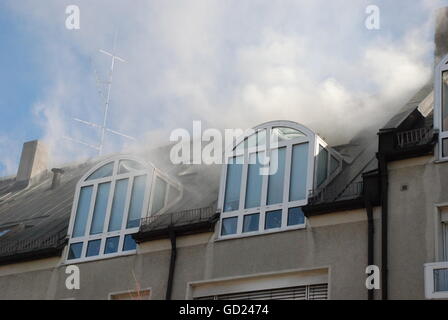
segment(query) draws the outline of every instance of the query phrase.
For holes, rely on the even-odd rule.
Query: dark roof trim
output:
[[[64,244],[57,247],[53,247],[30,251],[19,253],[13,255],[5,256],[0,256],[0,265],[4,265],[9,264],[24,262],[41,259],[61,256],[65,246],[65,242]]]
[[[216,223],[219,218],[220,214],[216,213],[213,217],[205,221],[195,222],[178,226],[174,225],[169,225],[161,229],[152,230],[146,231],[142,231],[142,230],[135,234],[133,234],[133,239],[138,243],[154,240],[165,239],[169,239],[172,232],[174,232],[176,236],[182,236],[203,233],[208,232],[212,232]]]
[[[313,205],[308,205],[302,208],[303,211],[306,217],[311,217],[325,214],[334,213],[340,211],[344,211],[351,210],[360,209],[365,207],[365,202],[363,196],[354,199],[338,201]]]

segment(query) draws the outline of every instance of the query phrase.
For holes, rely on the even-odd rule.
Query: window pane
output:
[[[281,228],[282,214],[282,210],[277,210],[275,211],[267,212],[265,218],[265,229]]]
[[[123,250],[124,251],[128,251],[137,249],[136,248],[136,243],[134,239],[133,240],[132,235],[126,235],[124,239]]]
[[[154,189],[154,195],[152,201],[152,208],[151,212],[153,215],[160,211],[165,205],[165,201],[167,185],[166,181],[165,181],[159,177],[156,177],[156,179]]]
[[[443,232],[443,247],[444,245],[443,252],[444,256],[443,259],[444,261],[448,261],[448,223],[444,222],[446,223],[443,223],[443,228],[442,226]]]
[[[177,188],[170,185],[168,189],[168,195],[167,204],[173,204],[175,200],[179,197],[180,193],[180,192]]]
[[[89,186],[85,187],[82,187],[80,191],[77,210],[74,226],[73,237],[77,237],[84,236],[85,232],[86,224],[89,212],[93,186]]]
[[[250,156],[247,175],[247,181],[245,203],[245,208],[252,208],[260,206],[261,195],[262,183],[262,179],[264,177],[260,174],[260,170],[262,167],[261,160],[262,154],[251,154]]]
[[[140,226],[140,220],[142,215],[143,203],[145,193],[146,181],[146,175],[142,176],[135,177],[132,191],[128,219],[127,224],[127,228],[132,228]]]
[[[262,147],[266,145],[266,129],[263,129],[258,131],[252,135],[246,138],[239,144],[235,147],[236,152],[237,151],[242,151],[249,148],[260,147]]]
[[[448,157],[448,138],[442,140],[442,156],[444,157]]]
[[[306,136],[302,132],[292,128],[284,127],[276,127],[272,129],[271,134],[271,142],[278,142],[296,139],[301,137],[305,137]]]
[[[444,269],[435,269],[434,272],[434,290],[435,292],[448,291],[448,268]]]
[[[93,217],[90,234],[97,234],[103,232],[104,222],[105,217],[107,208],[108,201],[110,188],[110,182],[106,183],[100,184],[98,186],[97,193],[94,210]]]
[[[109,163],[98,169],[87,178],[86,180],[92,180],[107,177],[112,176],[114,163],[112,162]]]
[[[122,228],[123,219],[123,215],[124,211],[128,185],[128,179],[123,179],[116,182],[113,201],[111,212],[110,221],[108,231],[116,231]]]
[[[308,160],[308,143],[293,146],[292,150],[291,171],[290,180],[289,201],[295,201],[302,200],[306,198],[306,186],[307,182]]]
[[[267,204],[269,205],[281,203],[283,202],[284,178],[285,174],[285,162],[286,148],[281,148],[272,150],[270,162],[270,173],[268,181],[268,187]]]
[[[132,171],[138,171],[145,170],[145,166],[133,160],[120,160],[119,163],[118,170],[118,174],[122,174],[131,172]]]
[[[118,235],[117,237],[115,237],[107,238],[106,241],[104,252],[106,254],[114,253],[118,251],[119,239]]]
[[[288,213],[288,219],[287,224],[288,226],[299,225],[304,224],[305,220],[305,217],[303,212],[301,208],[297,207],[298,208],[289,208]]]
[[[317,186],[319,186],[325,181],[327,177],[328,165],[328,151],[324,148],[321,146],[319,146],[319,152],[317,158],[317,176],[316,178],[317,182]]]
[[[442,131],[447,131],[448,129],[448,71],[444,71],[442,74]]]
[[[338,159],[337,159],[333,156],[331,156],[330,161],[330,174],[332,174],[337,170],[339,166],[339,162]]]
[[[252,215],[248,215],[244,216],[243,229],[243,231],[244,233],[249,232],[258,231],[259,227],[259,214],[250,214]]]
[[[239,209],[241,181],[242,175],[242,170],[243,164],[242,157],[232,158],[233,161],[227,165],[227,174],[226,183],[225,194],[224,209],[223,207],[224,212],[234,211]]]
[[[237,231],[237,227],[238,217],[233,217],[229,218],[226,218],[222,220],[222,226],[221,235],[226,236],[224,235],[228,235],[235,234]]]
[[[71,244],[69,249],[68,260],[77,259],[79,259],[81,256],[83,243],[75,243]]]
[[[95,256],[99,255],[100,250],[101,240],[99,239],[97,240],[93,240],[88,242],[88,244],[86,256],[88,257]]]

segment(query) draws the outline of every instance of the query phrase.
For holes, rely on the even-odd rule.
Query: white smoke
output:
[[[79,0],[75,1],[47,0],[43,1],[24,0],[8,2],[9,8],[26,22],[25,28],[41,42],[40,51],[36,53],[53,80],[43,99],[35,102],[33,115],[45,133],[44,140],[50,145],[53,162],[58,163],[75,160],[94,155],[93,151],[83,146],[63,140],[64,135],[96,144],[99,137],[95,130],[73,122],[73,117],[101,123],[102,105],[96,92],[94,75],[89,59],[102,75],[107,75],[108,61],[97,49],[112,50],[114,30],[118,33],[117,53],[129,62],[117,64],[108,127],[136,137],[143,146],[168,144],[169,131],[179,127],[190,129],[193,120],[204,120],[204,127],[229,128],[247,128],[266,121],[284,119],[299,122],[317,131],[332,144],[347,142],[360,130],[373,125],[380,126],[417,90],[428,81],[431,72],[432,38],[431,20],[434,5],[425,0],[415,1],[415,11],[407,12],[407,1],[397,1],[380,7],[382,20],[381,30],[369,31],[364,26],[366,1],[306,1],[285,0],[280,3],[266,0],[245,2],[237,1],[208,1]],[[77,4],[81,11],[81,29],[75,32],[65,29],[65,6]],[[131,141],[108,135],[105,147],[107,152],[115,152],[131,146]],[[407,13],[416,15],[410,26]]]

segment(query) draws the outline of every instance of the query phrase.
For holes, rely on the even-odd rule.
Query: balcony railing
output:
[[[169,213],[152,216],[145,218],[141,219],[141,230],[146,231],[157,230],[175,226],[177,227],[197,223],[204,222],[213,220],[217,215],[216,210],[212,207],[208,207],[206,208],[194,209],[181,211],[173,213]]]
[[[25,252],[35,251],[52,248],[56,248],[64,244],[66,240],[66,230],[64,230],[48,237],[35,239],[15,240],[7,240],[7,239],[0,241],[0,256],[8,256]]]
[[[314,190],[311,190],[309,194],[309,204],[316,204],[330,202],[346,200],[357,198],[363,195],[363,182],[354,182],[343,188],[342,190],[340,186],[334,185]]]
[[[401,149],[416,146],[425,144],[429,143],[432,139],[434,135],[434,130],[431,128],[419,128],[417,129],[406,131],[396,133],[396,139],[397,147]]]

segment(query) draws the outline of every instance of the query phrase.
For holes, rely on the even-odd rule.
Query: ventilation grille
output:
[[[240,293],[211,296],[201,297],[195,298],[195,300],[328,300],[328,284],[317,284],[319,285],[314,285],[294,287],[277,289],[273,289]]]

